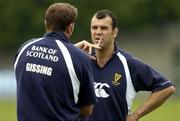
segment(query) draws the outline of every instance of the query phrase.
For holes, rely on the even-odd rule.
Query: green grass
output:
[[[162,106],[157,109],[141,118],[140,121],[180,121],[180,100],[176,99],[168,99]],[[133,105],[133,110],[137,108],[138,107],[140,103],[143,103],[140,101],[135,101]]]
[[[16,118],[16,102],[13,100],[0,100],[0,121],[17,121]]]
[[[161,107],[147,115],[141,119],[139,120],[142,121],[180,121],[180,100],[171,98],[173,99],[170,99],[161,106]],[[0,99],[0,121],[16,121],[16,105],[15,101],[6,101],[8,100],[1,101]],[[141,99],[138,99],[139,101],[136,100],[133,105],[133,109],[135,109],[142,101],[139,100]]]

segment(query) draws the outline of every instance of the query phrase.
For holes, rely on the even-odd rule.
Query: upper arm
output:
[[[153,92],[161,90],[170,86],[173,85],[171,81],[167,79],[167,78],[151,67],[149,65],[145,64],[141,61],[137,59],[133,58],[133,59],[129,61],[129,64],[131,76],[133,84],[137,92],[138,91],[153,91]]]
[[[78,96],[78,106],[81,106],[79,107],[90,105],[95,103],[96,102],[96,98],[94,90],[94,78],[92,70],[92,64],[90,59],[84,54],[78,54],[80,55],[75,54],[77,55],[73,58],[76,58],[73,63],[74,63],[75,67],[75,70],[77,74],[77,76],[80,82],[80,88]]]

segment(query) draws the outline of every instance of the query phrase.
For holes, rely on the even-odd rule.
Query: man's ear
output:
[[[44,25],[47,33],[48,32],[52,32],[53,31],[49,26],[48,28],[47,23],[45,19],[44,21]]]
[[[66,30],[68,34],[69,33],[72,33],[74,29],[74,24],[72,23],[68,25]]]
[[[118,33],[118,28],[116,27],[115,29],[114,27],[113,34],[114,39],[117,35]]]
[[[74,23],[72,23],[67,26],[66,27],[66,31],[64,32],[67,37],[70,38],[73,32],[74,28]]]
[[[47,32],[47,30],[46,19],[45,21],[44,19],[44,25]]]

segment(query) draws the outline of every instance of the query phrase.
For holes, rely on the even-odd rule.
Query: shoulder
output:
[[[133,64],[131,63],[136,63],[136,61],[141,61],[139,59],[134,56],[130,53],[121,49],[118,49],[118,53],[126,59],[127,63]]]
[[[81,59],[90,60],[90,59],[86,53],[80,49],[76,47],[72,44],[69,44],[68,47],[69,50],[73,57],[74,56],[78,57],[78,59]]]
[[[28,47],[30,45],[43,39],[44,38],[34,38],[30,39],[22,44],[18,50],[18,52],[24,48]]]
[[[148,65],[143,62],[143,61],[136,57],[132,54],[128,52],[121,49],[118,50],[118,51],[126,60],[129,68],[131,72],[134,72],[136,70],[142,70],[150,66],[148,66]]]
[[[90,68],[92,63],[91,60],[86,53],[81,50],[73,45],[74,44],[68,43],[65,42],[64,44],[66,47],[69,53],[73,63],[76,69],[80,69],[80,70],[84,68]]]
[[[58,47],[62,52],[63,55],[66,56],[66,54],[70,54],[70,58],[72,58],[72,60],[76,63],[74,64],[79,63],[81,63],[79,62],[90,60],[89,59],[86,53],[85,55],[85,52],[84,52],[78,48],[76,47],[71,43],[66,41],[62,41],[56,40],[56,42],[58,46]],[[82,62],[84,63],[86,62]]]
[[[140,63],[138,64],[144,64],[144,63],[141,59],[134,56],[133,54],[126,51],[120,49],[119,51],[126,59],[128,63],[132,64],[135,63],[133,64],[138,63],[136,64]]]

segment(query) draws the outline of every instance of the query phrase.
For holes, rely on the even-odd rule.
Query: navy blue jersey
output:
[[[130,113],[131,105],[138,91],[156,91],[161,90],[173,84],[172,83],[172,82],[167,79],[159,73],[146,64],[130,55],[130,54],[119,49],[115,49],[115,50],[112,57],[106,64],[103,68],[100,68],[94,60],[93,68],[95,81],[94,83],[95,91],[95,92],[98,99],[98,103],[94,105],[93,114],[86,120],[91,121],[125,121],[126,119],[127,114]]]
[[[80,113],[80,107],[87,105],[92,104],[96,102],[96,97],[94,92],[93,81],[94,81],[92,69],[92,63],[86,54],[72,45],[68,40],[63,33],[54,32],[46,34],[41,38],[31,40],[22,45],[19,50],[16,57],[14,65],[15,72],[17,83],[17,109],[18,121],[74,121],[78,120]]]

